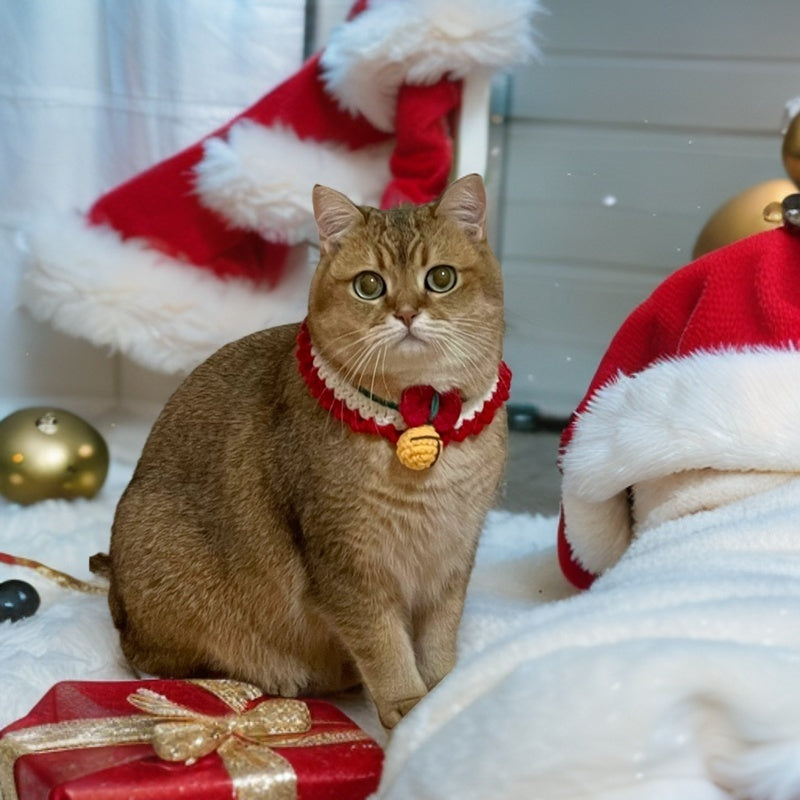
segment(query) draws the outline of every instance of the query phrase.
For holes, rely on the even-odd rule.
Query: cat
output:
[[[223,676],[251,682],[273,695],[329,693],[365,684],[385,728],[391,728],[455,665],[457,632],[479,535],[502,480],[507,450],[506,398],[511,374],[501,360],[504,330],[502,272],[486,240],[486,196],[482,178],[471,174],[451,184],[436,202],[385,210],[355,204],[332,188],[314,186],[313,203],[320,239],[320,259],[310,287],[307,321],[260,331],[225,346],[196,368],[173,393],[155,422],[114,516],[109,555],[109,604],[125,656],[137,671],[164,677]],[[395,451],[395,439],[409,426],[402,414],[416,416],[417,429],[434,440],[436,463],[405,466]]]

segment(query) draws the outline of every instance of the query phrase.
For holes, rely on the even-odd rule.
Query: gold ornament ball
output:
[[[401,463],[407,468],[418,471],[428,469],[437,461],[442,449],[442,444],[440,436],[434,427],[429,425],[409,428],[401,434],[396,445],[396,454]]]
[[[782,159],[785,170],[794,183],[796,187],[800,187],[800,115],[796,115],[790,122],[784,135],[782,146]]]
[[[106,442],[97,430],[79,416],[59,408],[47,407],[33,407],[16,411],[0,421],[0,493],[11,502],[29,504],[51,498],[74,499],[80,497],[91,498],[99,491],[105,480],[109,465],[109,454]]]
[[[765,213],[765,209],[775,203],[779,204],[786,196],[797,192],[797,187],[789,179],[773,179],[753,186],[734,196],[717,209],[707,222],[699,234],[693,249],[693,258],[697,258],[704,254],[750,235],[776,228],[783,222],[780,215]]]

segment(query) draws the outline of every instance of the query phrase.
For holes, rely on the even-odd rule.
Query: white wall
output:
[[[755,183],[784,175],[780,155],[784,102],[800,94],[800,3],[792,0],[675,0],[667,4],[638,0],[548,0],[549,15],[538,18],[544,60],[514,74],[507,129],[502,251],[507,290],[508,322],[507,357],[514,371],[513,401],[565,414],[578,403],[606,346],[626,315],[670,272],[690,259],[694,241],[706,219],[725,199]]]

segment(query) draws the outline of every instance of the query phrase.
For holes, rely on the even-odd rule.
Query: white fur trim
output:
[[[300,139],[289,128],[262,126],[247,119],[233,125],[226,138],[212,137],[204,142],[204,156],[195,168],[197,192],[203,204],[219,213],[235,226],[256,231],[268,240],[292,243],[316,239],[317,233],[311,200],[313,184],[322,183],[343,192],[356,203],[378,206],[383,192],[390,179],[389,160],[393,143],[388,143],[352,151],[341,145]]]
[[[800,352],[790,349],[781,350],[757,347],[739,350],[725,349],[660,361],[632,376],[622,375],[597,391],[586,409],[574,422],[571,438],[561,458],[563,507],[566,537],[576,558],[588,571],[598,574],[616,561],[630,541],[631,527],[626,490],[636,484],[691,469],[709,468],[723,471],[800,472],[800,427],[797,423],[800,393]]]
[[[295,248],[284,279],[271,291],[244,280],[222,280],[206,270],[170,258],[133,239],[124,241],[109,227],[89,226],[78,214],[43,215],[27,235],[29,262],[23,278],[22,301],[38,320],[48,321],[57,329],[123,353],[136,362],[157,371],[172,373],[189,371],[225,343],[262,328],[302,319],[306,313],[308,287],[312,270],[305,247]]]
[[[629,545],[632,537],[630,511],[626,493],[621,492],[601,502],[588,501],[581,497],[562,490],[561,502],[565,535],[570,544],[575,558],[584,569],[597,576],[619,560]]]
[[[721,471],[710,469],[684,471],[648,481],[639,481],[635,486],[632,501],[633,534],[638,536],[650,529],[679,518],[703,511],[709,511],[775,488],[798,478],[796,472]]]
[[[429,85],[447,76],[460,80],[477,68],[495,70],[526,62],[538,54],[531,19],[541,10],[537,0],[463,0],[456,6],[449,0],[372,0],[368,8],[352,20],[335,28],[322,55],[321,64],[327,88],[344,109],[362,114],[376,127],[385,131],[393,130],[395,98],[399,86],[404,83]]]
[[[709,467],[722,470],[794,471],[800,468],[800,403],[800,351],[760,348],[695,353],[686,357],[660,361],[633,376],[622,375],[595,393],[586,411],[577,418],[562,464],[565,489],[591,500],[603,500],[635,483],[688,469]]]

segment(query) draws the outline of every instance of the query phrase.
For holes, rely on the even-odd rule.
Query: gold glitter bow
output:
[[[292,735],[305,733],[311,729],[311,718],[307,705],[301,701],[282,698],[266,700],[247,712],[236,709],[233,714],[222,717],[202,714],[175,703],[164,696],[145,688],[140,688],[128,697],[128,702],[141,711],[156,718],[150,742],[159,758],[170,761],[181,761],[189,765],[205,755],[223,749],[228,750],[239,742],[252,744],[291,745]]]
[[[260,691],[251,685],[229,680],[196,680],[191,682],[209,691],[227,704],[233,713],[223,716],[212,716],[190,709],[146,688],[139,688],[126,699],[144,714],[131,716],[57,722],[11,731],[0,740],[0,799],[18,800],[14,777],[14,762],[22,755],[79,748],[150,743],[160,758],[190,765],[203,756],[216,751],[232,781],[234,797],[238,800],[297,800],[297,777],[289,761],[273,751],[270,747],[304,747],[366,740],[368,736],[357,727],[311,733],[311,719],[308,706],[300,700],[270,698],[246,712],[248,702],[261,696]]]

